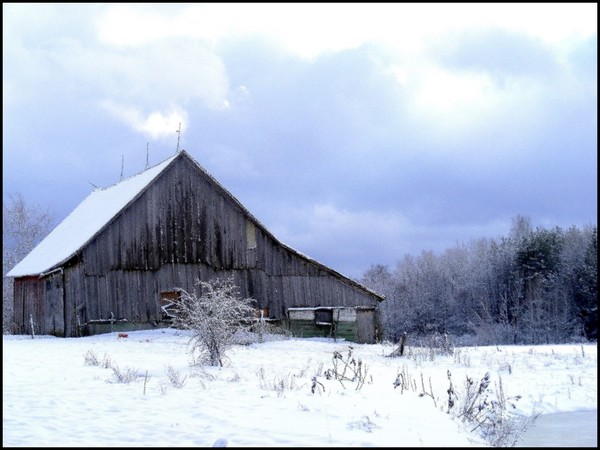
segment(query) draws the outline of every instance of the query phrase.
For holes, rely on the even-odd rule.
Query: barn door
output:
[[[360,343],[372,344],[376,342],[375,331],[376,330],[375,323],[375,311],[372,309],[358,309],[358,307],[356,311],[357,315],[356,317],[357,329],[357,342]]]
[[[43,333],[63,337],[65,332],[65,319],[64,296],[63,276],[62,273],[56,272],[44,279],[44,304],[45,302]]]

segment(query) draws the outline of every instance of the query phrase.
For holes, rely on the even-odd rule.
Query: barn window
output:
[[[333,322],[333,310],[331,309],[319,309],[315,310],[315,321],[316,325],[331,325]]]
[[[249,220],[246,220],[246,235],[247,249],[255,249],[257,246],[256,233],[256,229],[254,223]]]

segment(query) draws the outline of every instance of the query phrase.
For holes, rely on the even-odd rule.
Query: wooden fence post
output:
[[[404,349],[407,341],[407,334],[408,333],[404,332],[401,338],[399,349],[399,353],[402,357],[404,353]]]

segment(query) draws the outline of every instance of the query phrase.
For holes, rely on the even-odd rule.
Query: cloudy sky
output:
[[[360,277],[373,263],[394,266],[404,255],[429,250],[437,252],[477,238],[507,236],[514,216],[529,216],[533,226],[583,227],[597,222],[597,4],[134,4],[3,4],[3,202],[11,193],[21,193],[27,203],[43,205],[61,222],[96,186],[105,187],[136,173],[173,155],[179,143],[281,241],[349,276]]]

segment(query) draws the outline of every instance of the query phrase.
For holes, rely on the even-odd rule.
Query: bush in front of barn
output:
[[[192,335],[188,343],[193,364],[208,364],[212,366],[223,366],[223,359],[227,350],[236,343],[234,337],[238,331],[246,331],[251,325],[255,311],[253,298],[242,298],[239,294],[239,289],[231,277],[218,277],[208,281],[197,280],[195,289],[191,293],[179,288],[180,297],[175,308],[176,312],[173,322],[174,327],[191,331]]]

